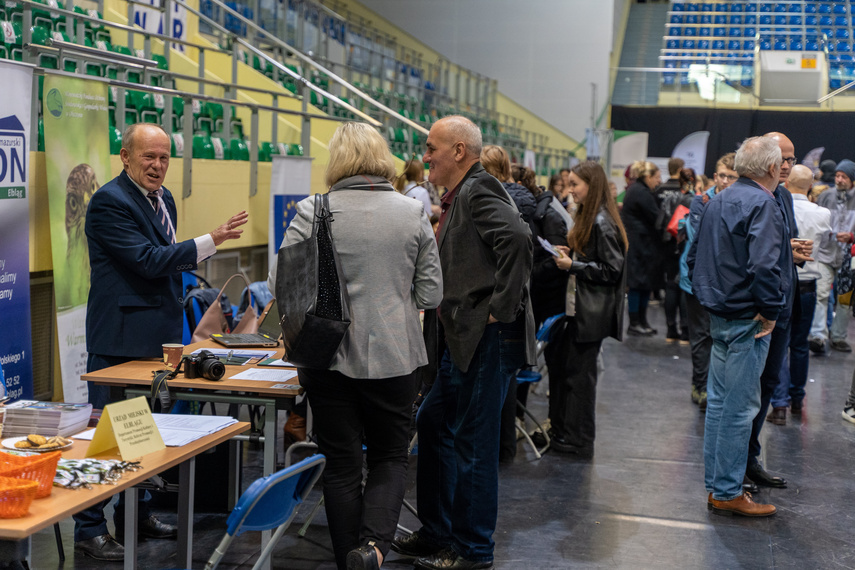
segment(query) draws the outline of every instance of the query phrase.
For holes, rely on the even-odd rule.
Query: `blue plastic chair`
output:
[[[261,553],[252,570],[258,570],[270,555],[274,547],[294,519],[299,505],[305,500],[322,473],[326,460],[322,454],[317,454],[287,468],[257,480],[243,493],[234,509],[228,518],[226,534],[205,566],[206,570],[212,570],[217,567],[234,538],[247,531],[263,531],[277,529]]]

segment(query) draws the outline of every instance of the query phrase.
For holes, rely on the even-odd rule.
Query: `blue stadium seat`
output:
[[[729,36],[732,37],[741,37],[742,35],[742,28],[736,27],[731,27],[729,30]]]
[[[805,6],[805,10],[804,10],[806,14],[815,14],[817,11],[817,6],[815,3],[811,2],[806,2],[804,8]]]
[[[771,15],[767,14],[761,14],[759,21],[761,25],[771,25],[772,21],[772,19]]]
[[[693,3],[685,3],[686,9],[686,11],[693,12],[697,12],[701,9],[699,3],[691,2]]]
[[[666,41],[666,49],[677,49],[679,46],[679,40],[670,39]]]
[[[806,14],[804,21],[805,25],[810,26],[817,26],[818,24],[818,18],[816,15],[811,14],[807,15]]]
[[[752,50],[752,52],[755,48],[755,42],[752,40],[747,40],[743,42],[743,49],[746,50]]]
[[[714,16],[714,23],[720,25],[725,25],[727,22],[727,16],[722,14],[721,14]]]
[[[695,49],[695,41],[691,39],[687,39],[682,41],[682,48],[685,49]]]
[[[830,3],[824,2],[820,4],[818,9],[818,13],[823,14],[828,14],[832,13],[832,7]]]
[[[742,76],[740,82],[742,86],[747,87],[751,87],[753,80],[753,66],[748,65],[744,65],[742,71]]]
[[[675,74],[673,73],[667,73],[667,72],[662,74],[662,81],[664,85],[668,85],[669,86],[674,85],[675,81]]]
[[[799,15],[793,15],[788,17],[788,22],[790,26],[801,26],[802,24],[802,17]]]
[[[835,50],[835,46],[834,42],[828,42],[826,46],[826,48],[829,53],[833,53]]]
[[[772,11],[772,4],[763,2],[765,3],[760,3],[759,8],[759,12],[764,13],[771,13]]]
[[[777,3],[774,7],[774,9],[773,9],[775,13],[780,13],[785,12],[787,11],[787,7],[785,4],[781,3]]]
[[[677,14],[672,14],[670,17],[670,23],[673,24],[681,24],[682,22],[682,16],[681,16]]]
[[[722,27],[718,27],[713,30],[714,37],[726,37],[727,33],[727,29]]]
[[[739,3],[732,3],[730,7],[730,11],[733,13],[739,13],[743,12],[744,8],[743,4]]]
[[[760,39],[760,49],[763,50],[772,50],[772,45],[770,39],[765,37]]]
[[[712,15],[709,13],[704,13],[701,15],[700,22],[702,24],[711,24],[713,20]]]
[[[843,86],[842,85],[842,81],[839,79],[830,79],[829,84],[830,89],[834,90],[838,89]]]
[[[835,47],[835,51],[839,53],[842,52],[851,52],[852,50],[850,42],[843,40],[837,42]]]
[[[697,28],[691,27],[685,27],[683,30],[683,35],[687,37],[693,37],[697,35]]]
[[[833,13],[836,14],[846,14],[847,12],[846,6],[847,5],[842,2],[835,2],[833,6]]]
[[[804,46],[805,51],[819,51],[819,46],[817,41],[813,40],[806,40],[805,43],[805,48]]]
[[[743,31],[743,37],[751,37],[753,38],[756,34],[756,28],[752,27],[745,27]]]
[[[711,34],[711,29],[708,27],[703,27],[699,28],[699,36],[704,37],[709,37]]]
[[[732,14],[729,19],[729,23],[732,25],[739,25],[743,23],[742,20],[742,15],[740,14]]]
[[[788,10],[790,13],[801,13],[803,7],[802,3],[798,2],[794,2],[790,4],[789,3]]]
[[[744,18],[744,23],[748,25],[752,25],[757,23],[757,18],[756,14],[750,13],[752,14],[746,14]]]
[[[717,50],[721,50],[725,49],[726,44],[724,40],[714,40],[712,43],[712,49]]]
[[[803,48],[802,40],[798,36],[790,39],[789,45],[789,49],[795,51],[801,51]]]
[[[828,28],[824,27],[820,29],[820,33],[823,34],[829,38],[833,38],[834,32],[832,28]]]
[[[711,3],[703,3],[701,7],[701,11],[704,12],[712,12],[713,10],[713,4]]]
[[[835,37],[838,39],[847,39],[849,36],[849,30],[846,28],[838,28],[835,33]]]
[[[698,49],[709,49],[710,47],[710,41],[707,39],[699,39],[697,43]]]
[[[747,2],[745,6],[745,12],[751,12],[756,13],[758,9],[758,6],[756,2]]]
[[[838,56],[839,61],[844,62],[851,62],[855,61],[855,60],[852,55],[846,54],[842,54]]]
[[[852,16],[852,17],[851,21],[853,26],[855,26],[855,16]]]
[[[731,50],[739,50],[741,47],[741,42],[738,40],[730,40],[727,45],[728,49]]]
[[[774,50],[779,51],[788,49],[788,45],[785,39],[780,37],[779,37],[775,39],[774,46]]]
[[[787,24],[787,16],[785,15],[779,14],[774,17],[774,24],[780,26],[782,26]]]
[[[729,4],[720,2],[715,4],[715,11],[718,12],[728,12],[729,10]]]
[[[679,27],[675,27],[673,26],[668,28],[668,36],[681,36],[682,34],[682,29]]]
[[[684,23],[689,24],[697,24],[698,22],[698,16],[694,14],[687,14],[684,19]]]
[[[834,26],[844,27],[848,26],[848,18],[845,16],[836,16],[834,22]]]
[[[682,3],[672,3],[671,6],[672,11],[684,11],[684,7]]]

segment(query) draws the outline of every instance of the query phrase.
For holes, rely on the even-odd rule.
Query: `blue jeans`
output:
[[[770,334],[757,340],[753,336],[760,331],[760,322],[748,319],[729,320],[710,314],[710,330],[713,341],[707,389],[708,398],[705,422],[704,447],[705,487],[718,500],[730,500],[741,495],[752,423],[760,407],[760,374],[764,366],[769,347]]]
[[[417,417],[419,448],[417,476],[417,496],[422,538],[444,546],[450,546],[463,558],[476,562],[492,562],[498,507],[498,464],[501,409],[508,390],[508,377],[525,364],[525,330],[517,324],[494,323],[487,326],[468,370],[464,372],[454,364],[446,350],[435,382],[420,408]]]
[[[760,407],[754,419],[749,444],[748,465],[758,464],[761,449],[759,434],[765,424],[765,420],[773,394],[777,387],[786,362],[788,349],[790,344],[792,324],[792,316],[777,322],[773,331],[768,337],[769,342],[766,360],[760,376]]]
[[[808,378],[808,374],[810,353],[808,341],[816,305],[817,291],[800,292],[801,313],[800,318],[792,321],[789,348],[789,364],[785,362],[781,369],[779,382],[772,395],[771,402],[772,407],[788,407],[791,401],[801,403],[805,395],[804,388]]]

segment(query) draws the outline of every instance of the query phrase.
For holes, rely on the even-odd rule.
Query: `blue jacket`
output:
[[[768,320],[777,320],[787,305],[787,295],[792,293],[792,275],[794,271],[790,244],[790,226],[785,223],[784,206],[772,195],[750,179],[741,177],[737,182],[711,199],[702,214],[697,235],[687,259],[693,290],[701,305],[714,314],[727,319],[751,319],[758,313]]]
[[[716,195],[716,187],[713,186],[702,194],[695,196],[692,200],[688,217],[685,221],[685,226],[687,237],[686,243],[680,258],[680,287],[689,294],[693,294],[687,259],[690,249],[695,240],[699,225],[701,216],[708,201]]]
[[[124,171],[118,177],[103,186],[93,194],[88,207],[85,225],[91,263],[91,280],[86,319],[87,352],[100,355],[136,358],[162,356],[162,343],[182,342],[183,294],[181,272],[195,269],[197,253],[194,239],[172,244],[149,202]],[[163,200],[173,224],[177,225],[176,205],[170,192],[164,188]]]

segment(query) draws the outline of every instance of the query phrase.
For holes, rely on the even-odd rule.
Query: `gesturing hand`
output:
[[[248,222],[248,215],[246,211],[242,211],[233,216],[225,223],[210,233],[214,241],[216,247],[228,240],[233,239],[238,239],[244,231],[238,228]]]

